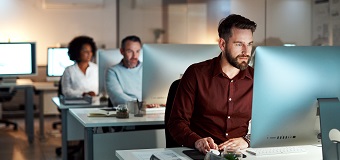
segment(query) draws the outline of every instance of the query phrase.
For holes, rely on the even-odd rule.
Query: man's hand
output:
[[[219,145],[218,144],[218,149],[221,150],[223,150],[225,147],[232,150],[243,149],[247,148],[248,147],[248,143],[241,137],[237,138],[230,139],[227,141]]]
[[[157,108],[164,107],[167,105],[163,104],[146,104],[146,108]]]
[[[91,97],[96,96],[94,92],[92,91],[86,93],[85,91],[83,94],[83,96],[88,95],[93,96]]]
[[[208,137],[200,139],[195,142],[195,148],[199,150],[201,152],[205,154],[209,151],[211,150],[209,149],[216,149],[218,148],[217,144],[215,144],[213,139],[211,137]]]
[[[146,108],[159,108],[161,106],[158,104],[148,104],[147,103]]]

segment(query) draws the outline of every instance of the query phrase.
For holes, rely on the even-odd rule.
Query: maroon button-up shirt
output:
[[[226,74],[223,73],[220,63],[221,55],[212,59],[192,65],[187,69],[180,82],[173,105],[168,125],[168,128],[171,134],[179,144],[189,147],[194,147],[194,144],[199,138],[212,137],[217,145],[231,138],[241,137],[246,135],[248,131],[248,125],[251,118],[252,95],[253,89],[253,81],[254,69],[251,67],[239,72],[233,79],[228,78]]]

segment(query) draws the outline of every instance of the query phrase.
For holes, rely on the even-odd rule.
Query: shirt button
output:
[[[227,138],[228,134],[228,133],[225,134]]]
[[[229,116],[226,118],[230,119],[232,117]]]
[[[233,81],[234,80],[231,80],[231,84]]]
[[[229,98],[229,102],[230,101],[233,99]]]

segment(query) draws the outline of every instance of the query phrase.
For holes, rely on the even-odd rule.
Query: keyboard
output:
[[[308,151],[304,149],[299,147],[294,146],[290,146],[288,147],[279,147],[261,148],[250,148],[246,149],[246,153],[247,152],[254,155],[258,156],[269,155],[288,154],[293,153],[305,153]]]

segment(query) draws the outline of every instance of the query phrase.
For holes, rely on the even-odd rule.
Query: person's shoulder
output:
[[[98,65],[96,63],[90,62],[89,61],[89,66],[94,68],[98,68]]]
[[[121,70],[126,68],[120,63],[117,64],[113,65],[108,68],[108,71],[116,71]]]
[[[254,68],[250,66],[248,66],[246,70],[248,73],[247,73],[252,79],[254,76]]]
[[[199,62],[193,64],[188,67],[191,68],[203,68],[210,67],[214,62],[215,64],[215,62],[217,58],[218,57],[214,57],[214,58],[209,59]]]
[[[74,68],[76,68],[76,64],[77,63],[73,64],[69,66],[68,65],[65,69],[65,71],[69,71],[73,69]]]

